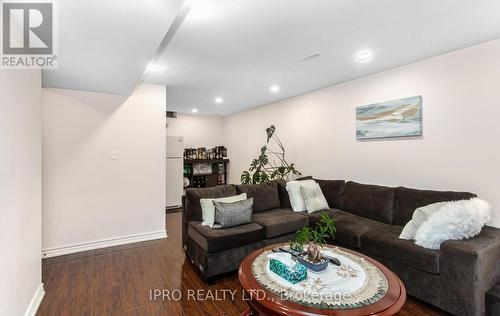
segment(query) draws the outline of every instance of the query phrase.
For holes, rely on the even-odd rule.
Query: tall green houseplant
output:
[[[301,172],[295,169],[294,163],[288,163],[285,157],[285,149],[281,141],[276,134],[276,129],[274,125],[272,125],[266,129],[266,143],[262,148],[261,146],[260,155],[255,159],[253,159],[248,170],[244,171],[241,176],[241,182],[244,184],[256,184],[273,180],[283,179],[288,180],[290,175],[301,175]]]

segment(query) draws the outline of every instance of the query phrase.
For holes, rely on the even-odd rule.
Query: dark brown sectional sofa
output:
[[[317,180],[331,208],[326,212],[336,220],[337,231],[334,243],[366,254],[381,262],[398,275],[406,286],[408,293],[455,315],[485,315],[485,292],[500,280],[500,229],[486,226],[479,235],[469,240],[444,242],[439,251],[426,249],[415,245],[412,241],[398,239],[403,226],[410,220],[415,209],[431,203],[472,198],[475,194],[464,192],[451,192],[420,190],[401,187],[388,187],[333,180]],[[187,255],[204,277],[208,279],[227,272],[236,270],[244,257],[253,251],[267,245],[291,240],[298,229],[306,225],[314,226],[319,220],[320,214],[294,213],[291,209],[284,181],[252,185],[225,185],[212,188],[187,189],[183,211],[183,245]],[[201,225],[201,216],[200,198],[210,198],[232,196],[243,192],[254,198],[253,223],[220,230],[215,230]]]

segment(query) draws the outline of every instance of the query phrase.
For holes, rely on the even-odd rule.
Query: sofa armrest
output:
[[[459,315],[484,315],[485,309],[484,298],[485,300],[485,293],[498,279],[500,275],[500,229],[489,227],[484,227],[481,233],[476,237],[466,240],[452,240],[441,243],[440,252],[440,269],[443,279],[443,293],[448,296],[449,309]]]

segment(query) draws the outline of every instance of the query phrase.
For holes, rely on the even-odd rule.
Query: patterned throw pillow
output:
[[[242,201],[247,199],[247,193],[243,193],[238,195],[220,198],[204,198],[200,199],[200,203],[202,211],[202,220],[203,218],[202,226],[208,226],[212,227],[214,225],[215,215],[215,208],[212,202],[215,201],[224,202],[228,203],[233,202]]]
[[[236,226],[253,222],[251,219],[252,214],[253,198],[251,198],[246,200],[229,203],[213,201],[215,208],[215,220],[214,224],[211,228],[224,228]]]

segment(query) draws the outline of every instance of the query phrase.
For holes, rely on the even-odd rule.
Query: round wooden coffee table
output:
[[[388,283],[387,293],[380,299],[373,304],[355,308],[343,309],[321,309],[303,305],[287,300],[282,299],[279,295],[265,289],[256,279],[252,271],[252,265],[255,259],[265,251],[287,244],[277,244],[265,247],[254,252],[244,259],[239,268],[239,280],[244,290],[245,298],[249,308],[243,315],[264,315],[268,316],[279,315],[344,315],[348,316],[379,315],[384,316],[397,314],[403,306],[406,300],[406,291],[404,286],[400,279],[391,271],[379,262],[369,257],[354,251],[344,248],[338,247],[343,251],[350,253],[365,259],[378,268],[386,276]]]

